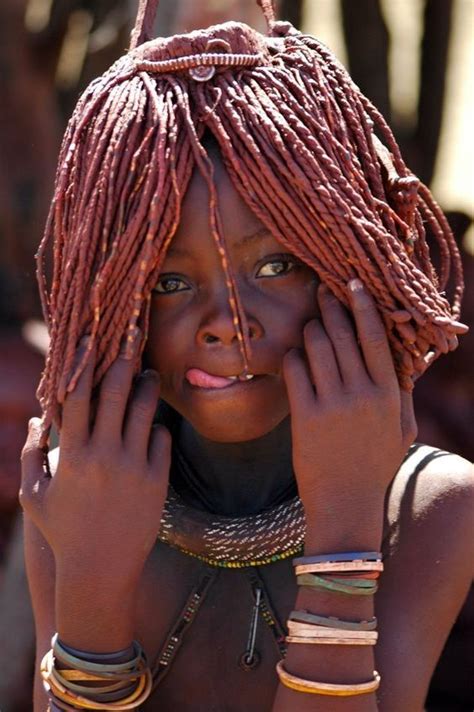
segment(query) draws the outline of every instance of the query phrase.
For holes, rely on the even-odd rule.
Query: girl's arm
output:
[[[55,567],[53,553],[44,538],[26,513],[24,519],[24,533],[25,563],[35,623],[36,639],[36,656],[34,686],[34,712],[46,712],[48,701],[44,691],[39,671],[40,661],[51,646],[51,638],[55,631],[55,608],[54,604],[55,592]]]
[[[384,327],[372,299],[359,282],[355,280],[349,284],[348,294],[356,326],[356,333],[347,313],[326,287],[320,287],[318,296],[322,319],[310,322],[305,328],[305,358],[292,351],[285,357],[284,372],[289,395],[292,425],[293,461],[300,496],[305,509],[307,525],[304,556],[344,552],[381,551],[384,504],[387,489],[416,433],[411,396],[400,391]],[[367,682],[374,678],[375,662],[373,646],[366,646],[290,643],[284,666],[288,673],[310,681],[345,685]],[[351,621],[367,620],[375,614],[373,597],[340,594],[302,586],[295,604],[295,609]],[[280,684],[272,712],[296,712],[317,711],[372,712],[378,708],[375,693],[344,697],[337,697],[293,691]]]
[[[73,392],[69,394],[63,407],[58,466],[52,477],[48,474],[40,444],[40,424],[35,418],[30,424],[28,439],[22,455],[23,473],[20,500],[25,511],[28,577],[33,599],[38,638],[38,663],[49,647],[52,634],[57,631],[62,642],[76,649],[93,653],[105,653],[128,648],[133,640],[135,628],[134,612],[136,596],[144,564],[156,540],[166,493],[170,460],[170,436],[164,428],[153,428],[152,423],[158,399],[158,383],[153,374],[142,376],[133,387],[133,361],[120,357],[110,368],[102,382],[95,417],[91,414],[91,398],[94,358],[93,354]]]

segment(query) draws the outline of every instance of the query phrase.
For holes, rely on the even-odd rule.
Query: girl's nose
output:
[[[206,314],[202,320],[196,336],[197,340],[200,345],[205,345],[217,343],[226,346],[234,345],[237,341],[237,335],[232,312],[228,301],[225,297],[221,306],[214,305],[214,309]],[[263,328],[259,321],[252,316],[247,311],[248,336],[252,339],[259,339],[263,334]]]

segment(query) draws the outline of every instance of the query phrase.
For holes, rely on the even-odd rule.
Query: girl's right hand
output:
[[[95,354],[93,353],[74,390],[68,394],[63,407],[58,466],[52,479],[45,470],[45,455],[40,446],[40,420],[30,420],[29,433],[22,455],[22,484],[20,492],[20,503],[49,544],[55,556],[56,564],[78,566],[83,570],[107,571],[113,577],[137,580],[157,537],[167,489],[171,456],[171,436],[164,427],[152,425],[159,397],[159,376],[151,370],[140,375],[132,388],[134,360],[119,356],[109,369],[102,382],[94,421],[91,416],[91,393]]]

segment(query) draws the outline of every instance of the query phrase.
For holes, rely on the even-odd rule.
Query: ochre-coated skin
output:
[[[256,642],[263,661],[253,672],[242,672],[236,662],[245,647],[253,602],[243,572],[222,570],[166,679],[142,709],[160,712],[268,712],[345,711],[421,712],[430,676],[469,587],[472,555],[472,470],[469,463],[454,455],[426,458],[434,449],[422,447],[393,475],[416,434],[409,393],[401,396],[387,343],[372,300],[354,285],[351,300],[360,346],[346,312],[320,288],[308,268],[268,265],[283,249],[270,237],[250,241],[240,253],[236,242],[262,227],[237,196],[219,162],[215,161],[223,227],[248,319],[254,357],[249,370],[271,375],[251,384],[216,393],[192,393],[184,380],[187,368],[197,367],[219,375],[238,374],[241,363],[225,293],[225,283],[205,215],[205,188],[199,175],[194,177],[184,203],[181,223],[172,247],[193,250],[193,259],[169,253],[160,279],[184,280],[184,292],[154,295],[145,364],[161,373],[161,395],[187,419],[179,444],[187,454],[200,453],[193,463],[202,481],[207,479],[214,509],[227,514],[247,513],[270,504],[292,471],[280,465],[291,460],[308,521],[306,553],[383,548],[386,566],[375,601],[380,637],[373,661],[371,650],[353,656],[350,651],[312,649],[324,646],[291,646],[286,663],[291,673],[332,682],[367,677],[374,666],[383,678],[378,699],[316,700],[284,690],[277,684],[275,647],[268,630],[261,621]],[[141,377],[125,410],[133,369],[130,361],[118,358],[104,379],[93,429],[88,429],[91,369],[87,369],[65,404],[59,461],[52,482],[42,476],[38,424],[33,424],[25,451],[22,503],[26,511],[26,557],[37,627],[39,659],[48,649],[55,629],[65,642],[78,648],[100,651],[124,648],[134,636],[139,639],[153,662],[199,573],[199,563],[155,541],[166,490],[171,440],[163,429],[150,431],[159,390],[154,374]],[[338,601],[332,594],[297,593],[290,561],[260,568],[275,608],[283,622],[295,604],[319,613],[353,617],[371,615],[371,602]],[[252,471],[261,472],[261,488],[248,487],[243,452]],[[45,711],[47,702],[36,677],[35,712]],[[278,447],[267,447],[278,425]]]
[[[402,389],[411,392],[414,382],[439,355],[455,349],[467,326],[458,321],[463,288],[461,257],[450,227],[432,195],[408,169],[385,119],[360,91],[330,51],[315,38],[298,32],[291,24],[271,21],[271,0],[265,1],[269,33],[264,36],[244,24],[232,22],[141,44],[151,26],[155,2],[142,5],[131,50],[88,87],[79,101],[64,136],[49,218],[37,257],[40,295],[51,341],[38,393],[43,415],[43,445],[52,423],[60,423],[64,398],[73,390],[95,347],[94,385],[98,385],[118,355],[124,337],[136,338],[136,325],[140,322],[139,352],[145,345],[151,296],[180,217],[183,199],[194,168],[198,168],[210,189],[207,205],[211,215],[211,233],[220,255],[231,310],[243,357],[249,357],[248,325],[216,211],[217,197],[206,142],[210,133],[218,146],[235,189],[275,239],[314,270],[340,302],[350,309],[349,281],[358,277],[378,307]],[[428,235],[438,244],[439,270],[431,262]],[[89,347],[78,362],[74,359],[81,338],[90,334]],[[49,247],[53,252],[54,270],[49,280],[46,268]]]

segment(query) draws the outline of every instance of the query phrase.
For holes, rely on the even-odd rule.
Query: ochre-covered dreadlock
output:
[[[259,0],[270,28],[266,37],[241,23],[227,23],[187,34],[148,41],[158,0],[141,1],[130,52],[90,85],[79,101],[62,144],[51,212],[38,255],[39,285],[51,343],[38,393],[43,410],[45,435],[53,421],[59,422],[61,405],[67,392],[73,389],[92,349],[96,345],[96,384],[117,356],[124,338],[131,341],[138,322],[145,345],[151,296],[168,248],[179,223],[181,203],[195,165],[210,186],[210,224],[225,273],[234,321],[244,359],[249,359],[248,331],[221,228],[211,162],[201,141],[206,130],[214,135],[233,184],[246,203],[279,242],[310,266],[346,306],[346,284],[357,276],[374,297],[385,323],[401,385],[410,390],[414,379],[440,354],[456,348],[457,336],[467,330],[458,320],[463,287],[460,257],[448,223],[429,192],[406,168],[393,135],[381,115],[356,87],[345,70],[321,42],[274,18],[271,0]],[[431,262],[425,234],[427,228],[439,245],[441,263],[438,275]],[[42,256],[52,240],[54,267],[50,289],[46,284]],[[80,338],[90,334],[88,349],[79,364],[73,362]],[[444,293],[452,276],[451,304]]]

